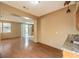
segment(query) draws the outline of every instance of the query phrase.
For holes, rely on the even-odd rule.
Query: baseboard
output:
[[[21,38],[21,36],[17,36],[17,37],[5,38],[0,39],[2,40],[6,40],[18,38]]]
[[[36,42],[37,44],[41,44],[48,47],[55,49],[62,51],[63,50],[53,47],[48,45],[40,42]]]

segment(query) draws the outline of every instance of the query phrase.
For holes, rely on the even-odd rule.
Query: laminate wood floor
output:
[[[59,50],[55,48],[50,47],[46,45],[39,43],[34,43],[31,39],[27,38],[12,38],[14,39],[10,39],[2,40],[0,43],[0,57],[3,58],[62,58],[63,55],[61,50]]]

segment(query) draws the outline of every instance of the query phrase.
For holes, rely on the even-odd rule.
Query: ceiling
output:
[[[39,17],[49,13],[53,12],[62,8],[64,8],[64,1],[40,1],[40,3],[36,5],[32,4],[31,1],[3,1],[3,3],[7,4],[14,7],[26,12],[27,12],[35,16],[38,16]],[[71,2],[71,4],[74,4],[76,2]],[[25,6],[25,8],[22,7]]]

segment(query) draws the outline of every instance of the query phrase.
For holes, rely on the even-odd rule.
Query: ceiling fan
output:
[[[68,8],[66,12],[66,13],[70,13],[71,11],[69,8],[70,1],[65,1],[64,6],[68,6]]]

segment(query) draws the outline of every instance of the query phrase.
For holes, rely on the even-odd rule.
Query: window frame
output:
[[[12,24],[8,22],[2,22],[2,33],[11,33],[12,31]],[[10,31],[8,32],[9,31],[4,31],[4,28],[7,27],[9,28]],[[4,26],[5,23],[9,23],[11,25],[9,27],[7,26]]]

